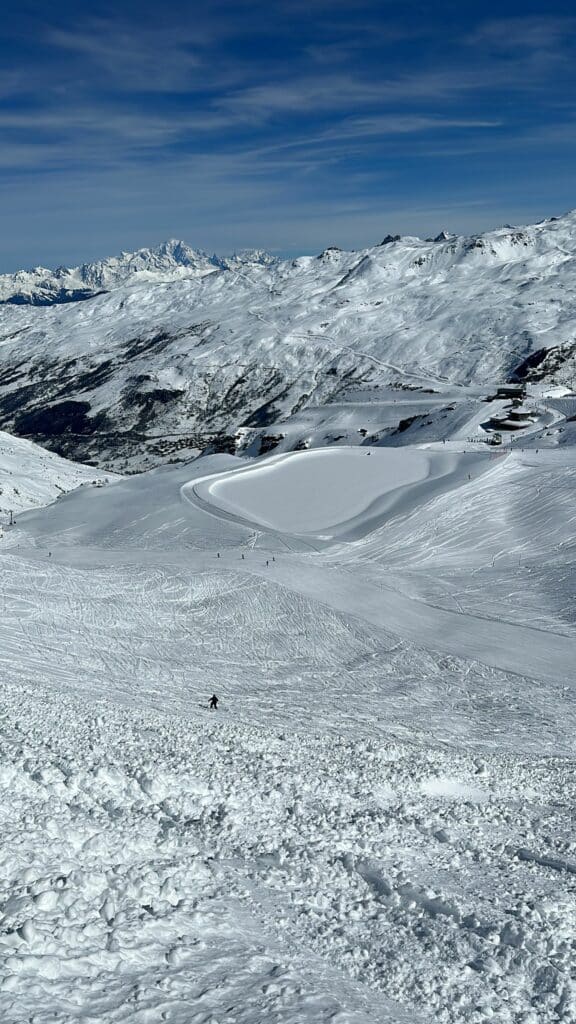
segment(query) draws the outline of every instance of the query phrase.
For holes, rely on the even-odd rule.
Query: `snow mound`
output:
[[[183,486],[182,495],[186,500],[215,514],[265,530],[293,535],[314,536],[322,540],[364,534],[377,525],[378,519],[392,511],[398,512],[416,496],[416,486],[426,481],[451,475],[462,465],[463,457],[416,449],[331,447],[281,454],[238,469],[204,477]]]

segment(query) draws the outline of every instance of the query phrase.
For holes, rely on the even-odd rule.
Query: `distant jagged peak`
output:
[[[188,268],[198,271],[224,270],[244,265],[254,265],[269,266],[277,262],[276,258],[263,249],[243,249],[234,253],[230,256],[211,255],[202,249],[195,249],[180,239],[171,238],[152,248],[142,248],[132,252],[124,251],[118,256],[83,265],[79,270],[84,278],[96,276],[101,272],[123,268],[131,272],[166,270]]]
[[[541,249],[556,248],[559,244],[576,250],[576,210],[571,210],[564,214],[550,217],[532,224],[522,225],[507,223],[497,228],[470,237],[467,241],[480,241],[487,245],[502,242],[509,242],[515,245],[525,244],[538,245]]]
[[[191,254],[207,255],[201,250],[194,250],[182,240],[172,238],[162,243],[152,251],[160,255],[166,255],[178,261],[184,261],[190,258]]]
[[[316,258],[317,260],[321,260],[326,262],[331,261],[338,260],[342,253],[342,249],[338,246],[334,245],[330,245],[321,252]]]
[[[275,265],[279,259],[266,250],[258,248],[253,249],[249,248],[245,248],[234,252],[231,256],[225,257],[213,257],[226,268],[238,267],[240,265],[254,265],[266,267]]]
[[[50,305],[90,298],[102,291],[108,291],[134,280],[164,281],[185,276],[197,277],[216,272],[252,266],[269,267],[277,262],[276,258],[262,249],[244,249],[230,256],[220,257],[191,247],[182,240],[171,238],[153,247],[146,247],[131,251],[122,251],[119,255],[88,262],[76,267],[60,266],[52,270],[41,267],[0,276],[0,302],[21,305]]]
[[[576,227],[576,207],[558,216],[551,216],[535,223],[534,228],[544,228],[552,224],[559,226],[569,226]]]
[[[123,250],[118,256],[109,257],[83,264],[80,268],[71,268],[70,274],[77,270],[82,274],[92,275],[106,268],[123,268],[136,271],[143,269],[169,269],[174,266],[196,266],[200,263],[210,263],[211,259],[204,251],[193,249],[184,242],[177,239],[169,239],[154,247],[145,247],[132,251]]]

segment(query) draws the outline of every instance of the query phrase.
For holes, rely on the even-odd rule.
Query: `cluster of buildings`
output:
[[[535,407],[525,405],[527,395],[525,386],[521,384],[507,384],[498,387],[496,394],[489,399],[495,401],[499,400],[504,401],[510,398],[510,404],[499,413],[491,417],[488,422],[488,429],[493,431],[491,443],[496,444],[502,443],[501,431],[514,431],[521,430],[537,422],[539,418],[539,410]]]

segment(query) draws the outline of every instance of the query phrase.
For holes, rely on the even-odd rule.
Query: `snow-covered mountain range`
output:
[[[257,251],[221,261],[174,243],[70,271],[57,271],[51,281],[93,291],[107,290],[86,300],[41,307],[7,303],[0,308],[0,427],[35,439],[62,453],[108,466],[141,468],[171,458],[184,458],[211,445],[236,452],[258,440],[269,445],[305,412],[319,420],[360,389],[389,386],[442,392],[447,387],[468,398],[470,387],[489,389],[507,379],[541,379],[571,386],[576,374],[576,212],[523,228],[504,227],[475,237],[441,235],[434,240],[388,237],[379,245],[351,253],[331,247],[319,255],[279,261]],[[379,443],[394,436],[401,423],[375,417],[373,408],[369,428]],[[15,299],[15,279],[5,279],[4,297]],[[40,295],[34,273],[26,283],[29,296]],[[306,429],[293,439],[295,445],[311,443]]]
[[[170,279],[201,277],[219,270],[238,268],[253,264],[267,266],[275,263],[275,258],[262,250],[245,250],[228,257],[221,257],[193,249],[181,241],[172,239],[154,248],[145,248],[72,268],[62,267],[52,270],[41,267],[0,276],[0,304],[44,306],[80,301],[114,289],[128,281],[153,282]]]

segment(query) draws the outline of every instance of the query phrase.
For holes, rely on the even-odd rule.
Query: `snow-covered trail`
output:
[[[353,616],[417,645],[526,677],[556,684],[575,685],[571,666],[576,663],[576,640],[561,634],[496,619],[489,616],[450,611],[407,596],[383,582],[376,585],[355,574],[353,565],[340,569],[334,565],[326,568],[317,562],[279,554],[272,559],[239,560],[237,553],[223,552],[218,560],[218,570],[253,575],[280,585],[342,613]],[[155,566],[198,573],[214,570],[214,553],[187,552],[171,557],[164,552],[141,552],[129,549],[108,551],[78,547],[55,547],[50,554],[55,563],[83,570],[108,566]],[[40,556],[32,550],[24,550],[21,557],[35,560]]]
[[[355,576],[353,571],[339,572],[333,567],[324,574],[315,566],[285,561],[281,557],[273,563],[271,574],[276,581],[303,595],[328,605],[338,611],[357,616],[370,623],[418,645],[468,660],[474,660],[500,670],[551,683],[576,685],[571,667],[576,663],[576,640],[557,633],[505,622],[490,617],[450,611],[410,598],[383,584],[377,586]],[[261,567],[254,571],[263,576]]]
[[[500,744],[538,749],[569,748],[576,714],[565,699],[561,730],[548,708],[555,700],[555,688],[543,689],[526,705],[525,680],[520,693],[513,678],[411,645],[384,629],[364,625],[359,617],[339,615],[326,604],[305,598],[269,578],[262,552],[247,553],[245,561],[258,561],[263,569],[260,577],[237,567],[233,572],[224,568],[224,557],[209,556],[205,568],[167,561],[131,564],[135,551],[113,564],[109,551],[86,559],[83,568],[59,565],[54,555],[4,556],[0,628],[0,665],[4,679],[23,686],[31,678],[58,691],[108,697],[126,705],[173,711],[191,722],[198,718],[198,704],[214,689],[228,700],[235,719],[249,725],[260,721],[281,729],[306,730],[312,721],[316,730],[337,735],[343,728],[357,736],[427,736],[484,747]],[[505,713],[505,734],[494,718]],[[485,693],[499,694],[486,701]]]

